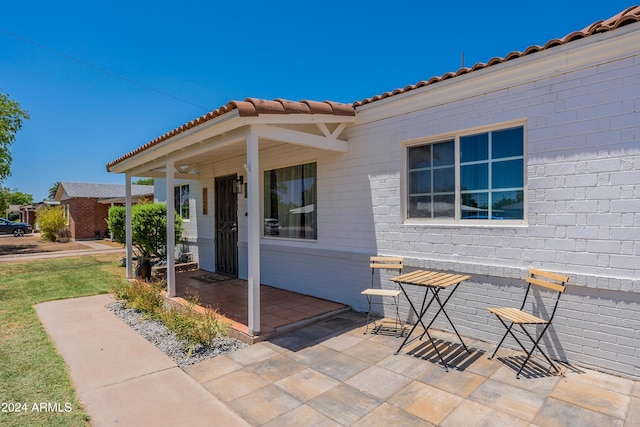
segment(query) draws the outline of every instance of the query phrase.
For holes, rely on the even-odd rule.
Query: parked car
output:
[[[267,235],[279,235],[281,227],[277,219],[268,218],[264,218],[264,234]]]
[[[20,222],[14,222],[0,217],[0,234],[8,234],[10,233],[17,237],[21,237],[25,235],[33,232],[32,225]]]

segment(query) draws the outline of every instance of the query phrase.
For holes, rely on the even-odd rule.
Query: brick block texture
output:
[[[68,206],[69,220],[69,226],[73,240],[94,239],[98,232],[101,238],[108,234],[108,229],[107,222],[109,205],[98,203],[98,199],[94,198],[74,198],[61,202]]]

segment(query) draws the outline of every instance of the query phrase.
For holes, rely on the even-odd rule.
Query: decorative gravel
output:
[[[232,352],[248,345],[240,341],[232,338],[216,338],[211,345],[206,347],[198,344],[188,356],[189,346],[186,341],[179,338],[160,322],[145,318],[143,313],[138,310],[125,308],[124,303],[116,302],[108,305],[108,309],[158,348],[164,353],[177,363],[181,368],[216,356]]]

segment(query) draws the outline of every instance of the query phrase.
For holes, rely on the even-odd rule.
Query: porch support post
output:
[[[174,201],[174,162],[170,160],[166,160],[166,211],[167,223],[166,227],[167,241],[166,246],[167,268],[167,292],[169,297],[176,297],[175,258],[175,213],[173,199]]]
[[[133,278],[133,269],[132,262],[133,258],[132,243],[132,199],[131,195],[132,191],[131,184],[131,177],[129,174],[125,174],[125,235],[126,257],[126,278],[129,279]]]
[[[250,334],[255,335],[260,335],[260,232],[261,228],[260,223],[260,193],[259,184],[260,186],[259,151],[258,137],[255,132],[249,131],[246,138],[247,150],[247,176],[248,187],[247,191],[248,205],[248,329]]]

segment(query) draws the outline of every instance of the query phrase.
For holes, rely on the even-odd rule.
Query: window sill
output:
[[[405,220],[401,225],[408,226],[435,227],[442,228],[528,228],[529,224],[525,221],[493,220],[469,220],[447,221],[432,221],[411,219],[413,220]]]
[[[261,235],[261,240],[265,240],[271,242],[280,242],[293,244],[306,243],[316,243],[319,241],[316,239],[307,239],[291,238],[277,237],[267,236],[263,235],[262,237]]]

